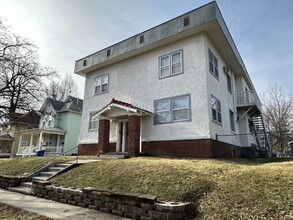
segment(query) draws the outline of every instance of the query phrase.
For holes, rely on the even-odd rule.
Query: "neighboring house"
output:
[[[30,111],[30,112],[23,114],[18,113],[14,113],[10,116],[10,120],[0,125],[0,153],[3,154],[15,155],[17,151],[17,147],[19,144],[19,135],[18,131],[25,129],[37,128],[39,124],[40,118],[38,114],[34,111]],[[20,144],[24,144],[24,141],[23,143]]]
[[[77,153],[77,149],[80,127],[81,116],[83,103],[83,100],[70,96],[68,96],[65,101],[58,101],[51,98],[47,98],[42,106],[40,111],[41,115],[40,123],[39,124],[39,128],[22,130],[18,132],[20,140],[19,142],[17,155],[29,155],[33,154],[36,150],[44,150],[46,156],[61,154],[71,155]]]
[[[243,62],[215,1],[210,3],[95,53],[76,61],[75,66],[75,73],[85,77],[84,111],[82,117],[79,154],[84,155],[92,155],[113,152],[127,152],[131,156],[138,156],[140,152],[155,156],[196,157],[213,158],[217,156],[222,157],[235,157],[245,153],[252,146],[256,146],[262,150],[269,151],[268,145],[261,114],[261,106],[259,98]]]

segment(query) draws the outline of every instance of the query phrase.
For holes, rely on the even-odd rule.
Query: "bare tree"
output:
[[[264,118],[269,135],[270,139],[273,149],[281,154],[283,157],[289,140],[292,136],[293,128],[293,97],[291,93],[286,93],[279,85],[270,86],[270,88],[267,93],[269,97],[263,96],[263,110]]]
[[[43,90],[42,89],[44,80],[53,73],[46,68],[42,68],[38,61],[37,47],[28,40],[16,35],[12,33],[6,28],[0,20],[0,98],[0,119],[7,118],[13,113],[31,110],[34,105],[41,99]]]
[[[61,79],[60,80],[60,76],[58,77],[56,77],[52,80],[50,82],[48,86],[46,86],[46,89],[47,97],[50,97],[54,99],[62,101],[65,100],[68,95],[75,96],[75,97],[79,95],[79,93],[77,85],[74,80],[73,77],[67,74],[66,74],[65,78]]]

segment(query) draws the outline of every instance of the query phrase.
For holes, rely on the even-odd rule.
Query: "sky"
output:
[[[148,29],[210,2],[212,0],[0,0],[0,17],[10,28],[12,32],[23,37],[31,39],[39,48],[40,63],[44,66],[48,66],[57,70],[63,75],[68,74],[73,76],[79,88],[80,98],[83,98],[84,86],[84,78],[73,73],[75,61],[86,56]],[[278,84],[287,92],[293,92],[293,0],[216,0],[221,12],[258,93],[261,94],[268,90],[270,85]]]

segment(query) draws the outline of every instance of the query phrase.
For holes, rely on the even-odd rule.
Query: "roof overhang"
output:
[[[8,134],[2,134],[4,135],[0,135],[0,141],[13,141],[13,137]]]
[[[111,103],[99,111],[94,115],[93,114],[93,119],[103,119],[107,118],[108,119],[117,119],[131,115],[145,116],[149,116],[153,114],[152,113],[145,110],[140,109],[133,107],[129,107],[115,103]]]
[[[59,128],[54,128],[54,127],[52,128],[43,128],[29,129],[17,131],[18,132],[22,135],[38,134],[42,133],[51,134],[64,135],[68,132],[64,130]]]
[[[89,73],[102,68],[149,51],[159,47],[196,34],[205,33],[214,44],[228,65],[236,75],[242,75],[252,90],[255,90],[242,59],[233,40],[216,2],[214,1],[178,17],[152,28],[146,31],[129,38],[111,46],[81,59],[75,62],[75,73],[84,76]],[[190,24],[184,28],[183,21],[186,16],[189,16]],[[140,44],[140,35],[144,35],[145,43]],[[108,50],[112,51],[110,56],[106,55]]]

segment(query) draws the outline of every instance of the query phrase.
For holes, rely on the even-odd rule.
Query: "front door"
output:
[[[116,147],[117,152],[127,152],[128,133],[128,121],[122,121],[118,123],[118,127],[117,144],[117,149]]]

